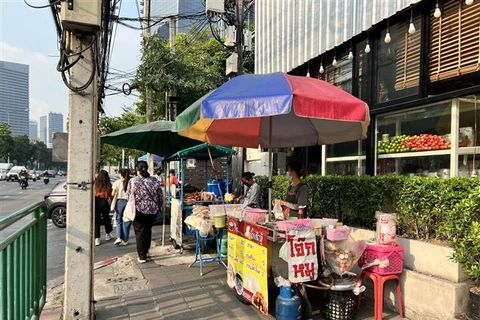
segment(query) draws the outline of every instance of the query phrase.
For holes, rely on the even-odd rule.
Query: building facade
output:
[[[40,140],[46,144],[48,148],[52,148],[53,133],[58,132],[64,132],[63,127],[63,114],[50,112],[46,115],[40,117],[39,122],[39,134]]]
[[[38,139],[38,122],[34,120],[29,120],[29,138],[32,139]]]
[[[27,65],[3,61],[0,61],[0,123],[8,123],[13,136],[29,135],[29,66]]]
[[[367,140],[297,150],[304,164],[312,173],[331,174],[395,174],[433,176],[480,176],[478,158],[480,142],[477,127],[480,120],[480,0],[410,0],[387,1],[381,0],[285,0],[272,7],[270,0],[256,0],[256,34],[255,73],[282,71],[295,75],[316,77],[338,86],[368,103],[371,113],[371,122]]]
[[[150,8],[151,18],[155,21],[162,18],[166,18],[166,19],[152,28],[152,34],[158,34],[168,39],[169,35],[170,19],[166,17],[175,16],[183,16],[202,13],[206,11],[202,0],[157,0],[155,1],[151,1]],[[175,21],[177,33],[187,33],[198,23],[198,19],[181,18],[181,19],[176,18]]]

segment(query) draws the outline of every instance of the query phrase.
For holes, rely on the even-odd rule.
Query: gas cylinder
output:
[[[294,292],[290,286],[280,286],[280,293],[276,300],[276,320],[301,320],[303,316],[301,298],[296,294]]]

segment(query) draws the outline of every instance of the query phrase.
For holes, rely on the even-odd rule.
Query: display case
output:
[[[366,158],[365,154],[366,146],[366,140],[360,140],[358,141],[354,141],[323,146],[322,147],[322,154],[324,158],[322,160],[323,165],[322,168],[322,175],[364,175],[366,171],[365,162]]]
[[[480,167],[476,160],[480,147],[477,151],[477,123],[480,118],[480,112],[477,112],[478,97],[473,96],[443,101],[424,106],[378,116],[376,123],[376,152],[377,156],[376,167],[377,174],[390,174],[449,177],[454,176],[477,176]]]

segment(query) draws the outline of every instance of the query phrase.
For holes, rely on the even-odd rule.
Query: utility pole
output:
[[[244,24],[244,0],[237,0],[236,11],[236,50],[238,57],[238,64],[237,68],[238,68],[237,74],[242,76],[243,72],[243,68],[244,42],[243,36]]]
[[[150,17],[150,0],[144,0],[144,17],[145,21],[144,32],[144,42],[151,36]],[[153,122],[152,98],[152,91],[151,87],[147,85],[146,88],[146,117],[147,123]],[[151,153],[147,153],[147,162],[150,174],[153,174],[154,170],[153,156]],[[161,155],[164,156],[166,155]]]
[[[94,206],[93,199],[94,169],[96,165],[97,139],[97,102],[98,97],[97,88],[97,73],[95,69],[94,50],[95,46],[91,45],[95,38],[93,34],[86,36],[72,32],[68,32],[71,52],[80,52],[90,46],[76,64],[71,67],[69,81],[72,86],[81,86],[89,81],[90,77],[94,73],[93,82],[85,89],[78,92],[70,90],[69,105],[69,124],[67,194],[67,217],[65,263],[65,287],[63,313],[63,319],[94,319],[93,290],[93,218]]]

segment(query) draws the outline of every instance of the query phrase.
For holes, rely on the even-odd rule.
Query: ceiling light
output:
[[[367,52],[367,54],[371,52],[371,49],[369,44],[368,41],[364,50],[366,54]]]
[[[467,5],[469,5],[473,4],[474,0],[466,0],[465,3]]]
[[[319,73],[322,74],[323,74],[325,70],[324,69],[323,64],[320,65]]]
[[[437,18],[441,17],[441,11],[439,7],[438,1],[437,0],[436,7],[434,13],[434,17]]]
[[[388,44],[389,43],[391,42],[391,37],[389,32],[388,29],[384,39],[384,42]]]
[[[332,62],[332,64],[333,66],[337,66],[337,61],[335,56]]]
[[[350,50],[348,55],[348,59],[350,60],[354,60],[352,59],[354,58],[352,50]]]

